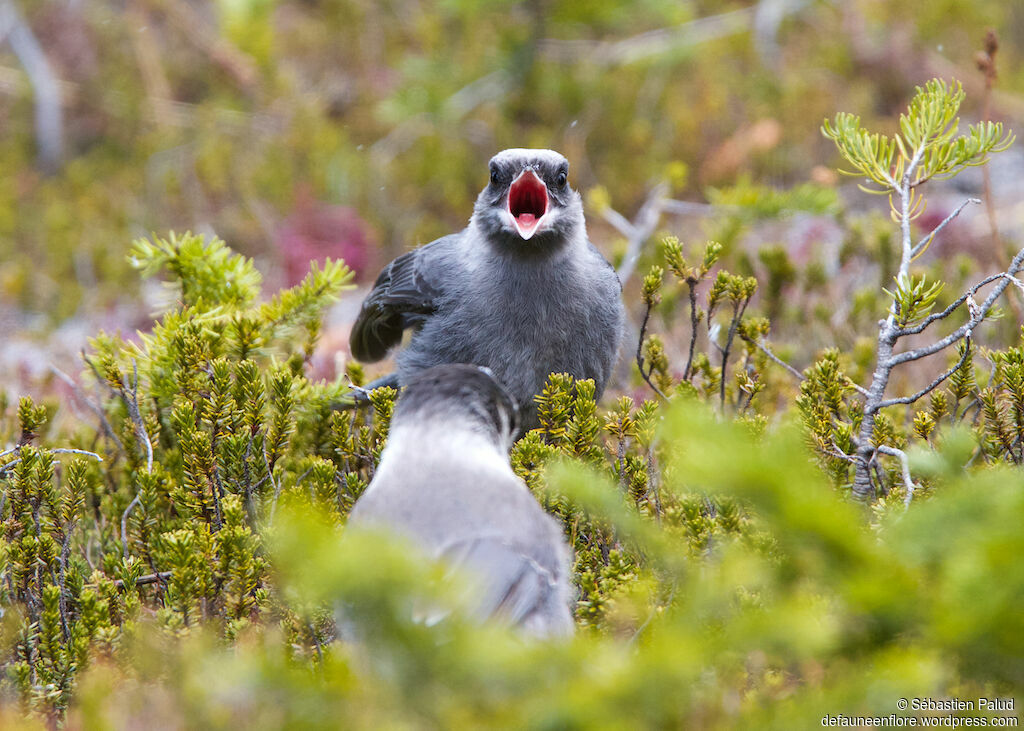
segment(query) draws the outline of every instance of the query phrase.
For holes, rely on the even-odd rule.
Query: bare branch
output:
[[[75,395],[79,397],[99,418],[101,427],[105,435],[112,440],[120,451],[124,451],[123,444],[114,432],[103,410],[99,404],[88,398],[81,386],[59,368],[50,363],[50,370],[54,374],[74,391]]]
[[[690,215],[701,215],[706,216],[721,211],[725,211],[739,209],[739,206],[727,205],[716,205],[691,201],[684,201],[672,199],[665,199],[662,203],[662,208],[665,213],[681,216]]]
[[[688,278],[687,281],[690,309],[691,329],[687,360],[684,371],[683,379],[689,381],[692,371],[692,367],[698,333],[699,318],[698,313],[696,287],[697,281]]]
[[[646,331],[647,327],[653,307],[649,305],[646,308],[640,330],[636,354],[636,362],[640,373],[643,378],[656,394],[664,400],[668,399],[661,390],[654,384],[650,378],[650,371],[645,371],[644,364],[644,359],[642,351],[643,345],[646,335]]]
[[[829,453],[833,456],[853,464],[856,460],[855,457],[847,453],[836,444],[833,436],[830,452]]]
[[[909,508],[916,486],[912,479],[909,466],[909,460],[905,452],[902,450],[884,445],[878,445],[877,452],[898,458],[901,462],[902,478],[906,493],[904,500],[905,508]]]
[[[601,210],[601,216],[614,228],[622,235],[631,240],[634,235],[634,225],[622,214],[610,207]]]
[[[940,385],[958,370],[962,367],[969,353],[969,348],[970,334],[965,336],[968,341],[968,347],[964,351],[956,365],[945,372],[924,388],[911,396],[889,399],[878,403],[875,409],[876,411],[890,406],[905,404],[911,404],[928,394]]]
[[[912,249],[911,258],[913,259],[920,255],[934,239],[936,235],[942,231],[948,224],[955,220],[964,208],[970,204],[980,204],[982,201],[976,198],[969,198],[962,203],[939,224]]]
[[[145,447],[147,460],[147,472],[152,473],[153,459],[153,448],[142,418],[138,401],[138,373],[137,364],[133,359],[133,374],[134,380],[130,386],[125,378],[120,389],[120,394],[128,410],[136,431],[136,436]]]
[[[734,305],[733,316],[727,336],[725,346],[722,352],[720,387],[720,407],[724,410],[727,372],[727,365],[733,342],[740,322],[749,304],[751,298],[747,296],[741,304]]]
[[[129,554],[127,522],[130,515],[140,502],[141,493],[137,493],[124,511],[121,518],[121,535],[123,551],[123,556],[126,560]]]
[[[45,171],[54,172],[59,168],[63,157],[63,115],[60,85],[38,41],[13,0],[0,0],[0,43],[6,37],[28,76],[34,93],[36,138],[38,146],[40,164]]]
[[[90,457],[100,462],[104,461],[101,456],[93,452],[85,450],[72,448],[55,448],[53,449],[47,450],[52,453],[63,454],[75,454]]]
[[[138,577],[134,582],[135,586],[141,586],[160,582],[161,584],[172,576],[172,571],[163,571]],[[114,580],[114,586],[118,589],[123,589],[125,584],[124,580]]]
[[[652,237],[660,221],[664,202],[668,193],[668,185],[662,181],[652,189],[638,212],[634,221],[630,222],[621,214],[608,207],[602,212],[602,216],[629,240],[627,251],[617,272],[620,281],[624,286],[633,274],[645,243]]]
[[[949,335],[933,344],[893,356],[889,362],[892,366],[926,357],[940,351],[971,333],[982,321],[997,299],[1011,282],[1016,282],[1014,275],[1024,267],[1024,248],[1014,258],[1008,271],[999,275],[995,278],[1003,280],[996,285],[983,302],[972,315],[968,322]]]
[[[740,336],[743,340],[754,345],[766,355],[767,357],[780,366],[801,382],[805,380],[805,376],[799,371],[792,366],[781,359],[761,340],[755,340],[745,336],[741,332]]]
[[[918,166],[925,152],[925,142],[921,141],[908,164],[898,185],[892,185],[900,200],[900,212],[899,219],[901,230],[902,253],[896,280],[902,283],[907,279],[910,265],[913,257],[913,247],[911,237],[911,227],[912,177]],[[895,321],[894,311],[890,311],[887,321],[887,327],[891,327]]]
[[[945,309],[939,313],[935,313],[928,316],[920,323],[913,327],[898,328],[894,333],[896,338],[900,338],[909,335],[919,334],[931,324],[938,320],[944,319],[963,304],[976,293],[978,289],[994,281],[1007,276],[1006,272],[1002,272],[997,274],[989,276],[975,285]]]
[[[133,381],[129,386],[126,376],[123,380],[119,391],[135,427],[137,439],[145,445],[147,460],[147,473],[152,474],[153,466],[153,450],[152,443],[148,435],[138,404],[138,373],[137,364],[133,359]],[[127,523],[130,514],[140,502],[141,496],[140,490],[126,508],[121,518],[121,534],[124,558],[128,558],[128,546]]]

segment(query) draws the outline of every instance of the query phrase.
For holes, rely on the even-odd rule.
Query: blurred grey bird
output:
[[[469,363],[488,367],[511,392],[521,411],[521,433],[538,425],[535,398],[552,372],[566,372],[578,379],[593,378],[599,398],[612,371],[622,335],[624,316],[620,284],[612,267],[587,238],[580,195],[568,185],[568,161],[556,151],[538,149],[508,149],[490,159],[490,181],[478,197],[469,225],[462,231],[437,240],[395,259],[383,270],[363,304],[349,339],[353,356],[363,362],[382,360],[409,327],[415,331],[407,347],[397,355],[397,372],[370,385],[403,385],[417,372],[442,363]]]
[[[458,364],[438,366],[411,377],[397,404],[386,444],[375,476],[350,513],[346,530],[365,528],[391,531],[423,550],[426,555],[460,570],[473,582],[471,604],[478,619],[495,619],[511,624],[527,634],[540,637],[565,636],[574,630],[569,606],[573,593],[570,588],[571,553],[558,523],[542,509],[523,481],[513,473],[507,454],[516,429],[517,407],[512,397],[487,368]]]

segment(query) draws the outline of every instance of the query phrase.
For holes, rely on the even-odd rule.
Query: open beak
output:
[[[507,203],[510,216],[517,231],[524,240],[530,239],[536,232],[541,222],[548,209],[548,198],[546,186],[540,178],[531,170],[527,169],[522,172],[510,186]]]

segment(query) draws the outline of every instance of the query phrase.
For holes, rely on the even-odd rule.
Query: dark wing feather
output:
[[[363,304],[350,336],[350,345],[353,356],[359,361],[372,362],[383,358],[391,347],[399,343],[404,329],[421,324],[434,311],[436,299],[442,292],[437,255],[453,237],[445,237],[398,257],[384,268]]]

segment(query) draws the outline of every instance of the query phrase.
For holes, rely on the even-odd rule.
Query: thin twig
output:
[[[831,450],[829,453],[833,456],[843,460],[847,462],[852,463],[856,461],[855,457],[847,453],[838,446],[833,437],[832,441]]]
[[[281,489],[279,483],[273,478],[272,469],[266,447],[266,439],[264,435],[262,447],[265,467],[267,471],[267,475],[274,489],[269,519],[269,524],[273,524],[274,517]]]
[[[646,492],[646,496],[650,505],[650,497],[653,493],[654,503],[653,505],[654,509],[656,522],[661,523],[663,510],[660,496],[659,481],[658,483],[659,472],[654,463],[654,457],[659,438],[655,437],[648,448],[648,452],[646,460],[646,467],[648,478],[648,488]]]
[[[140,503],[141,497],[141,491],[134,496],[122,514],[121,519],[121,535],[123,550],[123,557],[127,560],[129,553],[129,549],[127,529],[127,522],[130,515],[135,508]]]
[[[75,454],[90,457],[100,462],[104,461],[101,456],[93,452],[86,450],[71,448],[55,448],[53,449],[47,450],[52,453],[63,454]]]
[[[930,345],[896,355],[892,357],[891,364],[896,365],[926,357],[940,351],[969,334],[980,324],[997,299],[1011,282],[1015,281],[1014,275],[1024,267],[1024,248],[1013,259],[1009,270],[1001,274],[998,278],[1002,280],[989,294],[968,322],[946,337]]]
[[[868,390],[858,384],[851,379],[847,377],[848,385],[860,394],[865,397],[869,394]]]
[[[164,571],[140,576],[134,582],[136,586],[142,586],[160,582],[163,583],[172,576],[172,571]],[[114,580],[114,586],[118,589],[123,589],[125,584],[124,580]]]
[[[685,201],[673,199],[664,199],[661,203],[662,212],[680,216],[686,216],[693,215],[708,216],[721,211],[731,211],[740,209],[740,206],[725,204],[714,204],[691,201]]]
[[[145,447],[147,463],[147,472],[152,474],[153,460],[153,450],[152,443],[149,437],[140,411],[138,399],[138,375],[137,362],[133,360],[133,380],[130,389],[126,379],[122,384],[120,391],[136,430],[136,436]]]
[[[64,538],[62,542],[59,567],[59,608],[62,630],[66,643],[70,638],[70,631],[67,619],[67,600],[68,592],[66,584],[67,568],[70,555],[70,544],[77,518],[72,518],[63,527]]]
[[[689,381],[692,374],[692,365],[695,352],[695,347],[698,334],[699,317],[698,312],[696,287],[697,281],[688,277],[687,281],[690,306],[691,331],[689,344],[687,361],[684,369],[683,380]]]
[[[1,474],[21,462],[22,462],[22,458],[17,458],[0,466],[0,474]]]
[[[0,43],[6,38],[29,78],[33,91],[35,107],[35,130],[41,166],[48,172],[55,172],[60,166],[63,156],[63,113],[60,85],[39,42],[13,0],[0,0]]]
[[[632,222],[610,207],[603,210],[601,216],[628,239],[627,251],[617,272],[620,281],[624,286],[632,276],[645,244],[655,232],[660,221],[664,202],[670,189],[666,183],[660,183],[652,189]]]
[[[671,607],[673,601],[675,596],[677,585],[673,582],[669,595],[664,604],[660,606],[652,607],[644,621],[636,630],[627,642],[627,645],[635,645],[641,635],[647,628],[658,614],[665,609]]]
[[[895,332],[895,336],[899,338],[920,333],[934,322],[944,319],[975,295],[980,288],[992,282],[1007,276],[1004,271],[985,278],[976,284],[941,312],[929,315],[916,326],[898,328]]]
[[[928,394],[940,385],[962,367],[965,362],[970,351],[970,335],[966,335],[967,345],[957,364],[932,381],[927,387],[910,396],[884,400],[877,405],[877,409],[881,409],[896,405],[905,404],[911,404]]]
[[[746,336],[741,333],[740,336],[744,341],[752,344],[760,350],[771,360],[783,368],[798,380],[802,382],[807,378],[802,373],[779,357],[761,340],[755,340]]]
[[[879,445],[876,450],[881,453],[898,458],[901,464],[902,478],[906,493],[904,499],[905,508],[908,508],[912,500],[916,486],[912,479],[909,464],[909,460],[907,454],[902,450],[884,445]]]
[[[50,370],[55,375],[73,390],[73,391],[99,418],[101,427],[105,435],[113,441],[119,450],[123,452],[124,448],[122,443],[115,433],[106,416],[101,406],[92,400],[85,394],[84,389],[67,374],[55,365],[50,364]]]
[[[733,316],[722,353],[721,375],[720,382],[720,406],[723,410],[725,405],[726,375],[727,364],[733,342],[740,322],[750,301],[749,297],[743,301],[742,305],[734,305]]]
[[[962,203],[952,212],[913,248],[911,254],[911,259],[916,259],[927,247],[934,240],[935,236],[939,233],[950,223],[955,220],[964,208],[970,204],[980,204],[982,201],[976,198],[969,198]]]
[[[636,362],[640,373],[645,381],[658,396],[667,401],[667,398],[657,386],[652,381],[650,377],[650,371],[645,371],[644,364],[644,358],[642,352],[643,345],[646,335],[646,330],[653,307],[653,305],[647,305],[641,326],[636,353]],[[651,369],[653,372],[653,364]]]
[[[142,417],[138,402],[138,375],[137,362],[133,360],[133,382],[129,385],[126,378],[123,379],[119,391],[135,427],[137,438],[146,447],[147,465],[147,474],[152,474],[153,464],[153,448]],[[128,557],[129,547],[127,529],[127,522],[131,513],[140,502],[141,498],[141,489],[136,494],[123,513],[121,521],[121,535],[124,559]]]
[[[251,457],[255,434],[254,428],[251,429],[247,442],[246,452],[243,459],[243,481],[247,519],[251,527],[255,530],[256,526],[255,506],[253,493],[255,489],[252,484],[251,465]]]

